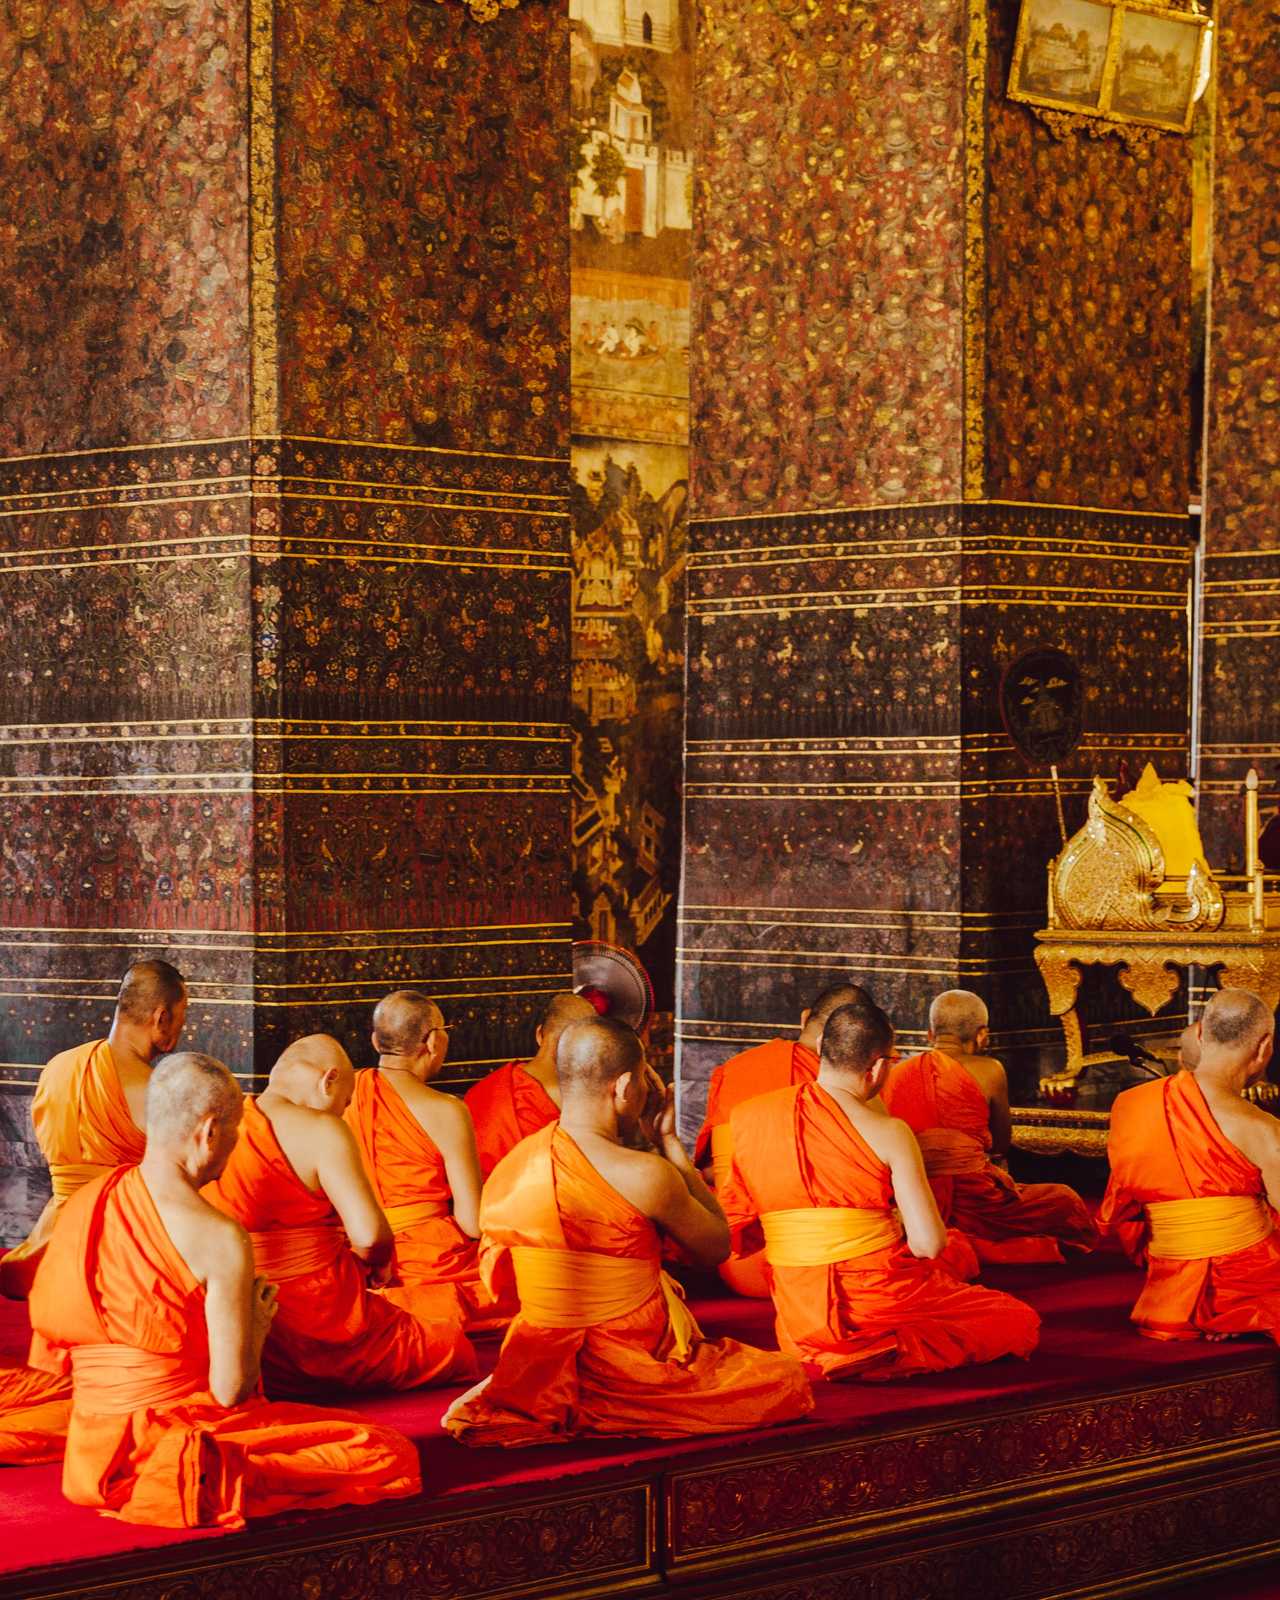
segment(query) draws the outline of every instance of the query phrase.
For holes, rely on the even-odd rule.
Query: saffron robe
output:
[[[941,1262],[915,1258],[902,1237],[894,1244],[837,1263],[815,1266],[768,1265],[781,1347],[834,1378],[849,1375],[878,1379],[947,1369],[1010,1355],[1027,1356],[1038,1342],[1039,1318],[1033,1309],[1008,1294],[963,1283]],[[733,1168],[720,1199],[736,1238],[752,1243],[761,1236],[760,1218],[768,1213],[817,1208],[848,1208],[890,1214],[895,1204],[890,1170],[856,1130],[835,1099],[816,1083],[783,1089],[740,1105],[733,1111]]]
[[[251,1096],[245,1102],[240,1138],[221,1177],[203,1191],[207,1199],[250,1231],[259,1274],[278,1285],[278,1310],[261,1357],[264,1382],[270,1395],[327,1396],[335,1387],[406,1389],[476,1372],[475,1355],[456,1320],[425,1324],[367,1287],[361,1264],[352,1251],[335,1208],[322,1190],[311,1190],[302,1183],[281,1148],[268,1119]]]
[[[26,1298],[62,1204],[84,1183],[123,1164],[138,1164],[145,1150],[145,1136],[130,1114],[107,1039],[89,1042],[53,1057],[42,1071],[31,1105],[35,1135],[50,1169],[53,1194],[27,1240],[0,1259],[0,1291],[12,1298]]]
[[[514,1282],[511,1249],[584,1252],[653,1264],[655,1287],[635,1310],[590,1325],[546,1326],[533,1321],[522,1309],[510,1326],[493,1375],[451,1404],[442,1424],[455,1438],[474,1445],[530,1445],[592,1434],[673,1438],[764,1426],[804,1416],[813,1408],[812,1391],[800,1365],[785,1355],[753,1349],[730,1339],[707,1340],[682,1308],[691,1343],[681,1356],[667,1298],[659,1279],[662,1245],[658,1228],[598,1173],[571,1137],[558,1124],[527,1139],[501,1163],[486,1186],[482,1202],[481,1271],[497,1293]]]
[[[527,1071],[523,1063],[512,1061],[494,1071],[473,1085],[464,1098],[473,1120],[482,1179],[486,1180],[502,1158],[523,1139],[558,1120],[560,1110],[543,1085]]]
[[[68,1203],[30,1294],[34,1362],[49,1371],[73,1374],[74,1392],[61,1486],[67,1499],[128,1521],[170,1527],[240,1528],[247,1517],[369,1502],[416,1493],[421,1487],[416,1449],[402,1435],[349,1413],[256,1398],[225,1408],[208,1391],[209,1355],[204,1293],[169,1236],[138,1168],[124,1167],[85,1186]]]
[[[23,1465],[62,1460],[69,1418],[72,1387],[69,1379],[0,1358],[0,1465]]]
[[[975,1078],[961,1062],[941,1051],[931,1050],[894,1066],[881,1095],[888,1112],[909,1124],[919,1140],[930,1182],[944,1220],[969,1236],[980,1261],[991,1263],[1062,1262],[1062,1246],[1090,1250],[1097,1243],[1098,1231],[1081,1196],[1064,1184],[1018,1184],[988,1157],[991,1146],[988,1103]]]
[[[355,1135],[374,1191],[391,1224],[395,1237],[396,1282],[382,1291],[388,1300],[428,1323],[456,1322],[460,1328],[504,1327],[516,1307],[498,1307],[480,1280],[477,1242],[466,1235],[452,1216],[452,1197],[444,1157],[398,1091],[376,1067],[357,1073],[355,1093],[345,1116]]]
[[[712,1073],[703,1125],[696,1139],[694,1162],[699,1165],[711,1158],[718,1183],[728,1174],[727,1158],[716,1159],[713,1146],[719,1141],[715,1129],[729,1126],[733,1110],[746,1101],[790,1085],[799,1085],[816,1080],[820,1058],[804,1044],[784,1039],[776,1039],[736,1055],[720,1065]],[[718,1270],[727,1287],[745,1297],[769,1299],[770,1291],[763,1253],[755,1250],[742,1255],[736,1251]]]
[[[1190,1339],[1205,1334],[1265,1333],[1280,1342],[1280,1230],[1243,1249],[1199,1259],[1181,1260],[1149,1256],[1146,1204],[1220,1196],[1266,1197],[1261,1172],[1220,1130],[1193,1072],[1184,1071],[1139,1085],[1119,1095],[1112,1108],[1108,1146],[1111,1174],[1099,1218],[1102,1228],[1116,1235],[1131,1260],[1146,1266],[1146,1283],[1130,1315],[1141,1333],[1157,1339]]]

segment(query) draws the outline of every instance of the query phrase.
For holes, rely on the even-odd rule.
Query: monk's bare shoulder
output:
[[[907,1123],[885,1111],[872,1111],[867,1107],[867,1112],[854,1122],[854,1126],[877,1156],[888,1165],[892,1165],[918,1151],[915,1135]]]
[[[965,1059],[965,1064],[988,1100],[1008,1095],[1007,1074],[1001,1062],[996,1058],[983,1055],[974,1055]]]
[[[474,1128],[470,1110],[461,1099],[411,1079],[403,1085],[395,1085],[415,1118],[438,1145],[453,1143],[467,1135]]]
[[[1215,1118],[1229,1139],[1258,1167],[1268,1167],[1280,1162],[1280,1120],[1252,1103],[1234,1095],[1212,1097],[1205,1095]]]
[[[177,1206],[165,1220],[184,1260],[194,1275],[202,1283],[214,1278],[233,1277],[252,1266],[252,1247],[247,1233],[236,1220],[215,1208],[198,1195],[193,1194],[190,1199]]]
[[[610,1158],[611,1171],[607,1176],[633,1205],[650,1217],[661,1216],[674,1199],[682,1198],[687,1192],[684,1181],[672,1165],[656,1153],[616,1147]]]
[[[309,1108],[294,1108],[300,1119],[294,1125],[307,1139],[309,1148],[318,1156],[325,1155],[334,1158],[350,1156],[359,1159],[359,1148],[353,1131],[341,1117]]]

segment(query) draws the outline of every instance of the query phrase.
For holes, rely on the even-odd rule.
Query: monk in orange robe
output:
[[[737,1105],[785,1086],[813,1082],[818,1072],[820,1039],[827,1019],[837,1007],[867,998],[866,991],[857,985],[842,983],[825,988],[800,1016],[800,1034],[795,1041],[778,1038],[731,1057],[713,1071],[709,1084],[704,1122],[695,1142],[694,1161],[701,1169],[710,1166],[713,1185],[717,1187],[728,1178],[731,1162],[731,1113]],[[768,1299],[770,1292],[763,1251],[756,1250],[742,1256],[735,1250],[719,1269],[722,1280],[734,1292],[745,1297]]]
[[[512,1061],[476,1082],[464,1097],[474,1126],[482,1180],[486,1180],[500,1160],[520,1141],[558,1119],[560,1112],[560,1092],[556,1069],[556,1053],[561,1033],[572,1023],[590,1019],[598,1014],[590,1002],[567,991],[554,995],[535,1033],[537,1051],[529,1062]]]
[[[0,1258],[0,1292],[16,1300],[26,1297],[62,1204],[85,1182],[122,1164],[141,1161],[145,1142],[142,1127],[147,1086],[154,1060],[176,1048],[185,1023],[188,995],[181,974],[166,961],[136,961],[124,976],[108,1038],[84,1044],[54,1057],[42,1071],[31,1106],[35,1135],[50,1169],[53,1193],[27,1240]]]
[[[1003,1156],[1011,1143],[1011,1121],[1006,1074],[1000,1062],[984,1053],[989,1036],[987,1007],[975,993],[954,989],[935,998],[930,1011],[930,1050],[893,1067],[882,1095],[889,1114],[906,1122],[916,1134],[941,1214],[948,1223],[969,1236],[980,1261],[990,1263],[1062,1262],[1062,1246],[1087,1252],[1097,1243],[1097,1229],[1082,1198],[1065,1184],[1018,1184],[990,1158],[991,1151]]]
[[[357,1074],[354,1096],[345,1116],[355,1135],[373,1190],[395,1237],[394,1277],[382,1293],[425,1322],[453,1322],[470,1329],[505,1326],[516,1306],[498,1307],[480,1281],[477,1247],[481,1182],[471,1115],[462,1101],[429,1086],[445,1063],[449,1038],[440,1009],[427,996],[406,989],[386,996],[375,1009],[373,1038],[378,1067]]]
[[[30,1296],[34,1361],[51,1372],[73,1374],[74,1394],[63,1473],[66,1498],[130,1522],[172,1527],[240,1527],[248,1517],[411,1495],[421,1487],[416,1449],[398,1433],[351,1414],[304,1405],[267,1403],[257,1394],[260,1352],[275,1311],[275,1289],[254,1274],[252,1250],[241,1228],[206,1205],[197,1190],[218,1173],[236,1142],[241,1094],[228,1069],[205,1055],[173,1054],[156,1067],[148,1092],[146,1152],[141,1166],[120,1168],[83,1186],[66,1204]]]
[[[1198,1066],[1126,1090],[1113,1104],[1108,1145],[1111,1174],[1100,1217],[1103,1228],[1115,1234],[1133,1261],[1146,1266],[1146,1282],[1131,1315],[1140,1332],[1155,1339],[1221,1338],[1246,1333],[1263,1333],[1280,1343],[1280,1232],[1275,1228],[1280,1201],[1280,1121],[1242,1098],[1247,1087],[1264,1080],[1274,1041],[1274,1019],[1269,1009],[1249,991],[1228,988],[1213,995],[1200,1018]]]
[[[263,1376],[270,1395],[327,1396],[335,1387],[406,1389],[476,1372],[475,1354],[455,1319],[428,1325],[369,1289],[385,1285],[393,1269],[393,1234],[371,1190],[354,1136],[342,1117],[354,1091],[354,1070],[339,1042],[318,1034],[293,1042],[276,1062],[264,1093],[246,1100],[240,1141],[207,1198],[249,1231],[259,1272],[279,1286],[278,1312],[263,1354]]]
[[[0,1465],[21,1465],[62,1460],[69,1418],[72,1387],[71,1380],[0,1358]]]
[[[1038,1341],[1039,1319],[1033,1310],[1012,1296],[961,1282],[946,1262],[952,1252],[911,1129],[888,1115],[877,1097],[893,1058],[893,1026],[873,1001],[839,1007],[826,1021],[817,1080],[744,1102],[732,1113],[733,1155],[731,1172],[720,1193],[733,1233],[751,1243],[763,1237],[781,1347],[831,1377],[889,1378],[1030,1353]]]
[[[521,1302],[492,1375],[450,1406],[444,1428],[469,1445],[527,1445],[593,1434],[675,1437],[758,1427],[807,1415],[814,1400],[799,1363],[728,1340],[706,1340],[661,1264],[663,1235],[673,1238],[696,1264],[715,1265],[728,1251],[728,1230],[716,1200],[689,1161],[675,1134],[674,1100],[645,1062],[643,1046],[631,1030],[610,1018],[574,1024],[561,1037],[558,1060],[563,1103],[560,1121],[525,1140],[500,1163],[481,1198],[482,1270],[493,1287],[512,1281]],[[639,1131],[653,1144],[651,1151],[626,1147]]]

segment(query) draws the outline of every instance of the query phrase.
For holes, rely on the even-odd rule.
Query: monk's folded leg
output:
[[[1028,1357],[1039,1341],[1040,1320],[1034,1309],[1009,1294],[955,1281],[947,1272],[925,1267],[911,1286],[897,1285],[892,1307],[868,1306],[864,1297],[847,1288],[842,1321],[848,1320],[863,1338],[879,1333],[893,1336],[896,1348],[885,1360],[859,1368],[856,1375],[873,1381],[984,1363],[1008,1356]],[[838,1353],[828,1359],[820,1354],[817,1359],[829,1376],[837,1376]]]
[[[112,1457],[98,1447],[113,1432],[120,1434],[119,1419],[77,1417],[62,1486],[67,1499],[129,1522],[151,1526],[240,1528],[246,1519],[295,1510],[314,1510],[411,1495],[422,1487],[416,1448],[404,1436],[349,1413],[299,1405],[252,1402],[232,1409],[197,1403],[137,1413]]]
[[[63,1456],[69,1419],[72,1386],[69,1378],[58,1377],[15,1363],[0,1360],[0,1465],[21,1465],[60,1460]]]
[[[581,1427],[595,1434],[675,1438],[770,1426],[804,1417],[814,1408],[811,1388],[803,1367],[791,1356],[750,1347],[732,1339],[698,1340],[685,1358],[641,1361],[629,1340],[592,1329],[578,1358],[578,1414]]]
[[[322,1286],[317,1285],[316,1316],[308,1316],[309,1301],[302,1285],[293,1283],[280,1295],[281,1307],[263,1351],[262,1366],[265,1386],[271,1398],[325,1398],[336,1388],[402,1390],[476,1375],[476,1355],[454,1311],[447,1307],[444,1321],[425,1322],[381,1295],[364,1291],[351,1297],[350,1325],[344,1333],[342,1323],[326,1325],[323,1313],[333,1305],[319,1298]],[[308,1331],[308,1327],[323,1329],[323,1338]]]

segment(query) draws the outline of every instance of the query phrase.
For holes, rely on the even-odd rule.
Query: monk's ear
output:
[[[535,1042],[539,1050],[543,1044],[544,1036],[544,1029],[540,1024],[535,1030]]]
[[[805,1007],[800,1014],[800,1027],[802,1032],[807,1027],[811,1014],[811,1010]]]
[[[891,1059],[883,1055],[874,1062],[868,1073],[868,1081],[873,1095],[879,1094],[888,1076],[892,1063]]]

